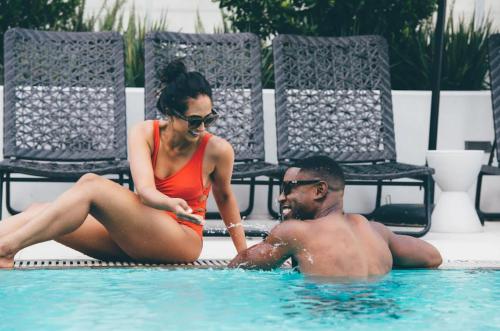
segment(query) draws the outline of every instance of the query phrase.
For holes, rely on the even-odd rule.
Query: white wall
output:
[[[465,140],[476,140],[493,141],[493,127],[490,95],[489,91],[471,92],[462,92],[442,92],[441,96],[440,119],[438,139],[438,149],[464,149]],[[430,92],[394,91],[393,96],[395,131],[398,161],[424,165],[428,138],[429,117],[431,96]],[[19,183],[13,189],[14,206],[23,208],[32,201],[50,201],[71,184],[25,184]],[[276,144],[273,90],[264,90],[264,116],[265,126],[266,160],[270,162],[276,162]],[[347,211],[364,212],[373,209],[375,189],[371,187],[351,187],[347,187],[345,207]],[[129,128],[135,123],[143,119],[144,99],[142,88],[127,88],[127,123]],[[500,177],[488,177],[484,183],[482,205],[484,210],[500,211]],[[421,202],[423,192],[414,187],[390,187],[383,190],[384,201],[399,202]],[[254,212],[249,218],[267,218],[266,202],[267,192],[266,187],[258,187]],[[234,186],[241,208],[246,204],[247,191],[245,187]],[[0,109],[3,109],[3,87],[0,86]],[[3,116],[0,116],[0,127],[3,131]],[[469,192],[472,200],[474,192],[474,186]],[[209,206],[215,206],[211,200]],[[0,141],[0,149],[4,141]],[[485,163],[488,158],[485,153]],[[439,188],[436,196],[439,198]]]

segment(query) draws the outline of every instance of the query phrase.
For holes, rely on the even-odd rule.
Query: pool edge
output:
[[[19,259],[14,262],[14,269],[64,269],[87,268],[151,268],[174,269],[178,268],[195,269],[208,269],[206,268],[218,269],[227,267],[230,259],[200,259],[191,263],[177,263],[167,264],[145,263],[114,261],[103,261],[92,259]],[[441,270],[468,269],[500,269],[500,261],[496,260],[445,260],[442,265],[437,269]],[[282,266],[286,268],[292,267],[289,260]]]

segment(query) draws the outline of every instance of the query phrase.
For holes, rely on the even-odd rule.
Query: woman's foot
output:
[[[12,269],[14,265],[14,254],[10,253],[8,248],[7,245],[0,243],[0,269],[4,268],[5,269]]]
[[[14,265],[14,258],[12,257],[0,257],[0,269],[12,269]]]

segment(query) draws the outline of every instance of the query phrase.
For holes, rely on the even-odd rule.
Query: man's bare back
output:
[[[350,278],[364,278],[386,274],[395,266],[404,267],[438,267],[442,261],[439,252],[431,245],[419,239],[395,234],[382,224],[369,221],[359,214],[343,214],[343,201],[344,179],[340,167],[330,159],[312,159],[310,168],[290,168],[286,171],[279,200],[282,210],[284,221],[272,229],[268,237],[262,242],[238,254],[228,266],[251,269],[268,269],[279,267],[289,257],[295,258],[298,263],[300,271],[308,275]]]
[[[287,221],[279,225],[291,236],[286,235],[282,240],[290,243],[293,255],[299,265],[301,272],[312,275],[344,276],[357,277],[366,277],[385,274],[392,269],[392,256],[387,243],[370,225],[363,216],[351,214],[344,215],[334,214],[313,220],[303,221]]]

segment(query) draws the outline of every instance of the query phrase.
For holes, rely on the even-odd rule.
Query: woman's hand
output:
[[[191,214],[192,210],[189,206],[186,201],[180,198],[169,198],[168,206],[170,211],[177,213]]]

